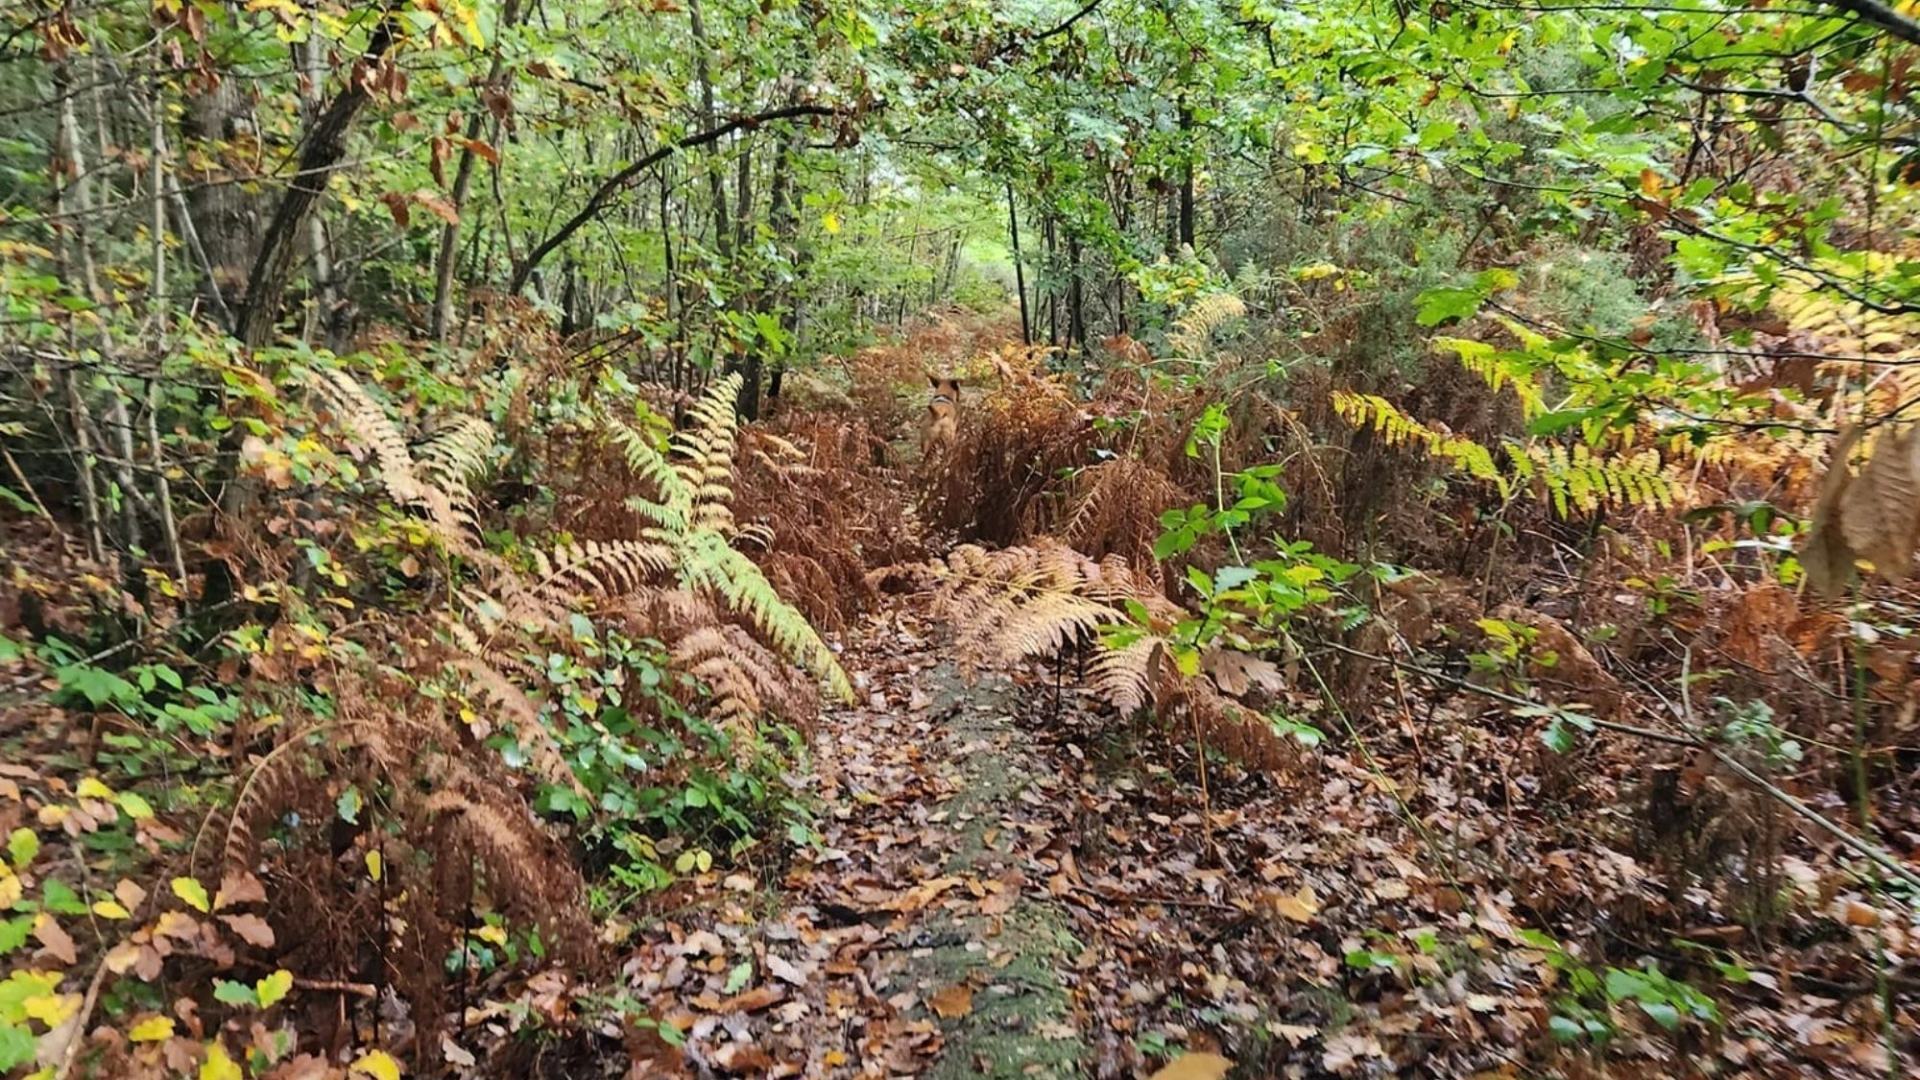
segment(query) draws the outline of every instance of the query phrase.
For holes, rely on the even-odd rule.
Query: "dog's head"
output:
[[[938,402],[944,401],[957,404],[960,398],[960,382],[958,378],[928,375],[929,382],[933,392],[933,401]]]

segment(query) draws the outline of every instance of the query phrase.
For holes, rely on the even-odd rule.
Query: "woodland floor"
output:
[[[824,844],[756,874],[706,875],[634,929],[623,971],[632,991],[689,1036],[685,1046],[638,1055],[634,1074],[841,1076],[1127,1077],[1144,1075],[1180,1052],[1224,1052],[1245,1076],[1888,1075],[1884,1044],[1865,1018],[1857,953],[1844,940],[1795,942],[1792,970],[1755,967],[1710,1042],[1624,1031],[1599,1057],[1542,1038],[1568,977],[1536,928],[1591,927],[1612,945],[1579,961],[1597,971],[1652,955],[1679,971],[1694,957],[1655,926],[1690,904],[1662,905],[1670,877],[1628,808],[1644,802],[1645,760],[1598,745],[1572,757],[1542,752],[1528,726],[1469,700],[1422,698],[1404,682],[1367,716],[1320,715],[1318,695],[1301,692],[1298,709],[1332,737],[1287,776],[1243,770],[1212,754],[1204,775],[1190,743],[1106,715],[1076,688],[1074,661],[1020,671],[962,674],[951,658],[950,633],[911,596],[894,597],[843,635],[843,660],[863,701],[822,716],[795,781],[818,805]],[[1832,862],[1812,848],[1782,857],[1789,876],[1809,886]],[[1744,938],[1741,926],[1703,925],[1689,931],[1708,944],[1778,945]]]
[[[1359,754],[1317,754],[1309,777],[1281,786],[1216,764],[1211,779],[1211,847],[1192,760],[1157,764],[1128,731],[1083,709],[1070,683],[1057,693],[1047,671],[965,680],[943,656],[942,630],[899,605],[870,616],[849,656],[864,703],[826,714],[813,736],[810,789],[823,808],[824,845],[763,876],[727,876],[636,932],[627,984],[690,1035],[684,1051],[659,1048],[663,1076],[690,1060],[706,1075],[1132,1076],[1179,1049],[1228,1051],[1248,1076],[1566,1074],[1528,1061],[1527,1036],[1556,993],[1546,957],[1523,932],[1541,893],[1517,899],[1508,867],[1527,859],[1554,896],[1597,906],[1640,881],[1632,860],[1607,850],[1537,850],[1546,823],[1515,819],[1528,804],[1493,751],[1452,736],[1426,748],[1429,778],[1398,785],[1379,766],[1410,761],[1419,740],[1376,737],[1372,765]],[[1847,1008],[1836,996],[1788,992],[1767,976],[1718,1052],[1726,1071],[1880,1066],[1872,1045],[1843,1037]],[[1692,1075],[1666,1042],[1628,1038],[1615,1052],[1611,1075]],[[1355,970],[1352,954],[1379,954],[1381,971]],[[1385,957],[1411,957],[1411,990]]]

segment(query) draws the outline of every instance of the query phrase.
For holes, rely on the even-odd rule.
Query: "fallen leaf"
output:
[[[1303,885],[1297,893],[1277,895],[1272,902],[1276,911],[1284,917],[1303,924],[1311,922],[1320,909],[1320,905],[1311,887]]]
[[[1152,1075],[1151,1080],[1222,1080],[1235,1064],[1225,1057],[1210,1053],[1190,1053],[1178,1057]]]
[[[244,872],[236,874],[230,874],[223,878],[216,893],[214,904],[215,909],[219,910],[242,903],[265,901],[266,897],[263,886],[253,874]]]
[[[362,1073],[377,1080],[400,1080],[401,1072],[398,1063],[384,1051],[372,1050],[355,1060],[350,1068],[353,1073]]]
[[[723,1014],[752,1012],[769,1007],[785,999],[785,990],[776,984],[769,983],[751,989],[720,1002],[718,1007],[715,1011]]]
[[[33,929],[33,935],[46,951],[64,964],[71,965],[77,962],[77,952],[75,944],[70,935],[48,913],[42,912],[36,918]]]
[[[970,1014],[972,1010],[972,989],[964,984],[955,984],[935,993],[930,1000],[933,1011],[943,1019],[960,1019]]]
[[[134,1025],[127,1031],[127,1038],[133,1042],[158,1042],[170,1038],[174,1032],[174,1022],[171,1018],[163,1016],[152,1016]]]

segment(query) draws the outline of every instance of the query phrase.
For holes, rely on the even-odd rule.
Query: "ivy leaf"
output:
[[[204,886],[195,879],[188,877],[177,877],[171,881],[170,886],[173,893],[191,907],[203,913],[210,912],[210,899]]]

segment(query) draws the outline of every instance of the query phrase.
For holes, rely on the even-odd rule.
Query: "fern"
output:
[[[1377,396],[1336,389],[1330,397],[1335,414],[1355,427],[1371,427],[1390,445],[1410,445],[1481,481],[1493,484],[1505,499],[1524,487],[1537,486],[1563,519],[1576,511],[1590,513],[1604,506],[1627,508],[1672,506],[1680,487],[1656,450],[1609,454],[1596,452],[1584,444],[1502,443],[1506,469],[1501,469],[1488,449],[1473,440],[1423,424]]]
[[[836,657],[802,614],[783,599],[756,563],[733,545],[741,534],[730,508],[738,427],[734,409],[740,381],[738,374],[717,379],[690,411],[695,425],[673,436],[673,459],[656,448],[647,436],[614,417],[603,422],[636,474],[654,485],[658,495],[631,499],[629,504],[645,521],[640,549],[684,589],[720,601],[729,610],[745,618],[777,652],[820,678],[838,699],[852,701],[852,688]]]
[[[1505,498],[1511,493],[1509,481],[1496,466],[1490,450],[1473,440],[1432,428],[1407,416],[1391,403],[1376,395],[1337,390],[1331,394],[1331,403],[1336,415],[1354,427],[1372,427],[1388,445],[1414,445],[1477,479],[1495,484]]]
[[[1194,360],[1203,359],[1210,350],[1213,335],[1219,328],[1245,315],[1248,308],[1240,297],[1230,292],[1219,292],[1198,298],[1175,323],[1167,340],[1177,356]]]
[[[967,666],[1043,658],[1079,640],[1094,644],[1088,690],[1125,715],[1151,707],[1164,722],[1183,712],[1213,747],[1258,767],[1277,768],[1292,756],[1265,718],[1232,700],[1222,682],[1211,675],[1188,679],[1170,661],[1167,631],[1187,613],[1163,595],[1153,577],[1115,554],[1096,561],[1060,543],[1044,538],[1033,545],[991,551],[964,544],[945,559],[905,570],[932,594],[934,612],[954,628],[958,653]],[[1229,650],[1212,649],[1201,663],[1209,672],[1231,668],[1243,672],[1258,662],[1219,663],[1212,654]],[[892,578],[902,570],[889,567],[878,575]],[[1145,625],[1128,616],[1145,614]]]

